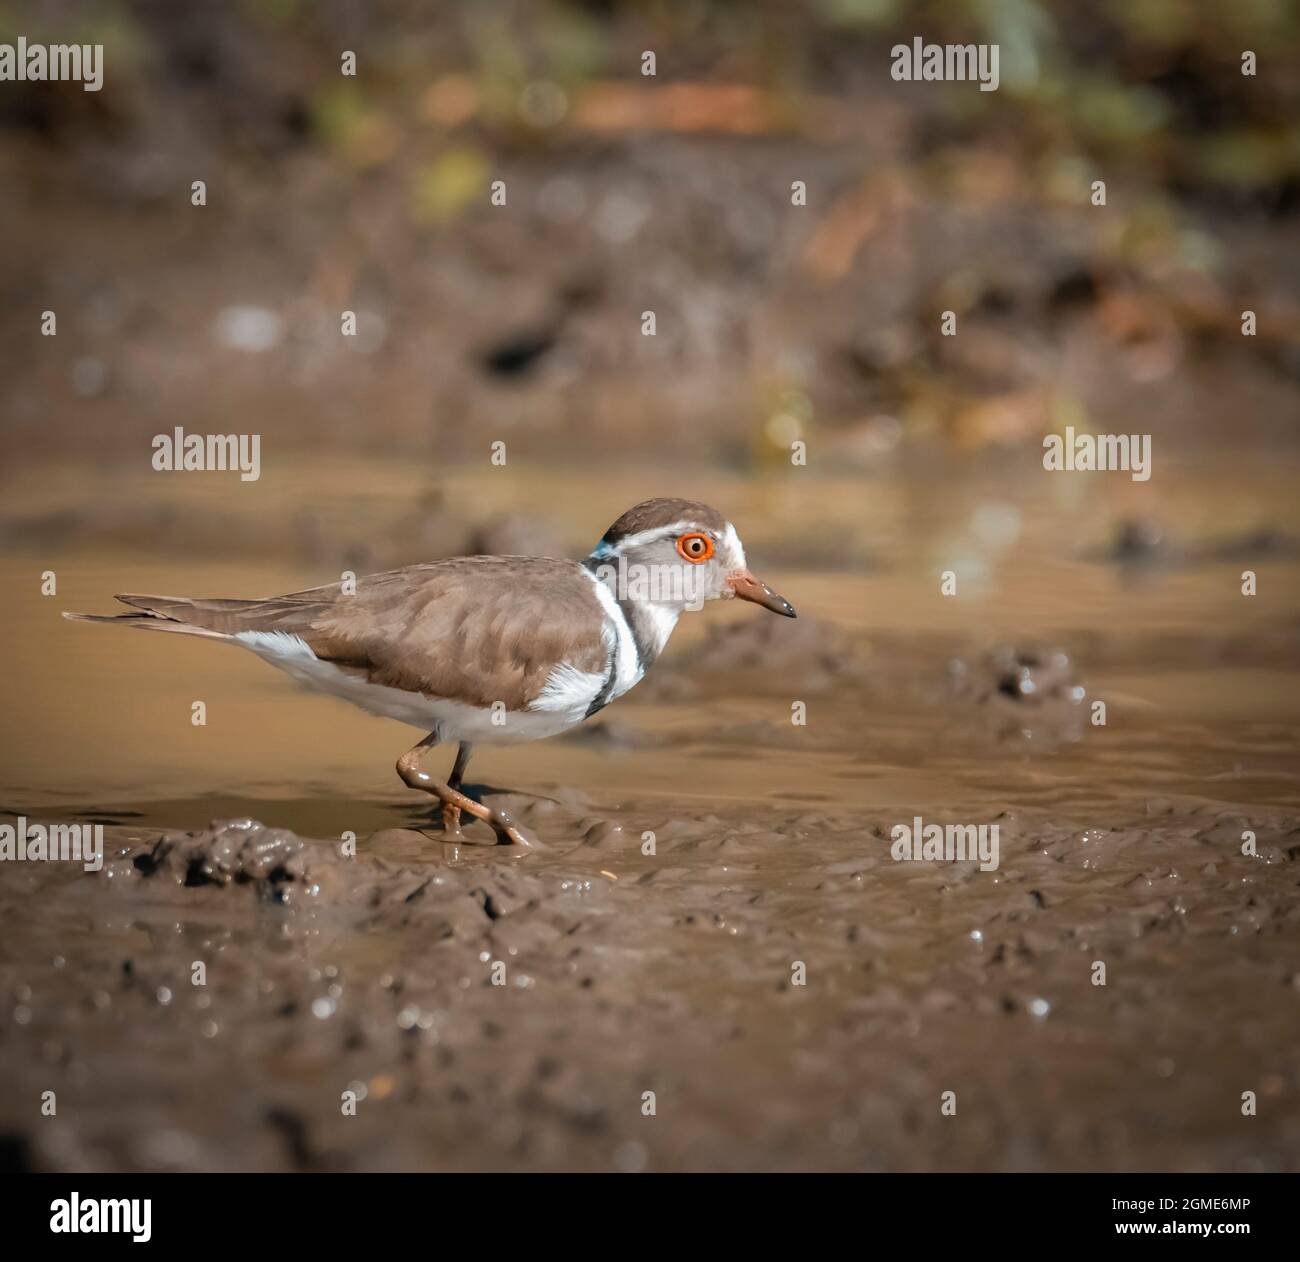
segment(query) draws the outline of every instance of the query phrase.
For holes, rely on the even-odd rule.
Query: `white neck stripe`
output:
[[[607,647],[611,655],[611,667],[613,678],[610,700],[625,692],[638,682],[642,675],[636,643],[632,630],[617,600],[606,584],[591,571],[583,569],[595,590],[606,616],[605,626]]]

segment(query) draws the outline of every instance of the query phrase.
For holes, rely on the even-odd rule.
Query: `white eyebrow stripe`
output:
[[[639,532],[625,537],[615,545],[604,541],[597,545],[594,555],[601,556],[622,549],[636,547],[663,539],[672,538],[689,531],[696,531],[716,536],[717,532],[690,521],[683,520],[672,524]],[[731,538],[735,539],[735,533],[728,523]]]

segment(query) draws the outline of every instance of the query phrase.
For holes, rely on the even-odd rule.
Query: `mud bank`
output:
[[[524,821],[559,844],[521,858],[491,847],[446,847],[414,831],[386,830],[346,848],[240,819],[192,833],[108,828],[105,869],[96,876],[31,864],[4,887],[4,1127],[15,1164],[54,1169],[1005,1169],[1294,1169],[1298,1163],[1294,1009],[1300,994],[1299,819],[1151,800],[1144,819],[1126,827],[1081,829],[1041,813],[1001,815],[1001,867],[985,874],[972,863],[895,863],[888,852],[893,818],[804,810],[734,811],[690,818],[638,802],[612,816],[511,797]],[[57,1117],[39,1116],[43,1091],[57,1092]],[[1239,854],[1244,830],[1256,834],[1258,858]],[[941,1116],[941,1092],[956,1092],[957,1116]],[[1242,1117],[1244,1090],[1257,1093],[1258,1115]]]

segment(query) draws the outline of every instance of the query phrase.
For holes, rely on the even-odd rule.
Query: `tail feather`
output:
[[[66,620],[96,623],[106,623],[149,630],[166,631],[222,640],[230,638],[225,634],[151,613],[137,613],[114,615],[96,615],[65,611],[61,614]]]
[[[303,599],[318,594],[310,593],[259,600],[231,599],[207,599],[123,593],[114,598],[140,612],[110,616],[66,614],[77,620],[111,622],[151,629],[176,631],[224,639],[246,632],[283,632],[297,635],[310,627],[313,618],[325,605],[320,599]]]
[[[311,625],[313,617],[328,605],[317,597],[317,592],[262,599],[195,598],[129,594],[118,594],[116,599],[153,616],[228,635],[252,631],[282,631],[295,635]],[[332,594],[336,592],[337,587],[324,590]]]
[[[213,622],[234,617],[265,604],[265,601],[241,599],[206,599],[125,593],[115,595],[114,599],[129,606],[143,610],[152,615],[184,622],[192,622],[214,629]]]

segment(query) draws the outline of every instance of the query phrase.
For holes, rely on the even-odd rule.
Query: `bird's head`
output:
[[[656,499],[642,502],[621,515],[605,533],[588,560],[599,577],[614,584],[619,598],[696,610],[707,600],[736,598],[756,603],[771,611],[792,618],[796,616],[790,604],[749,571],[742,543],[733,525],[706,504],[680,499]]]

